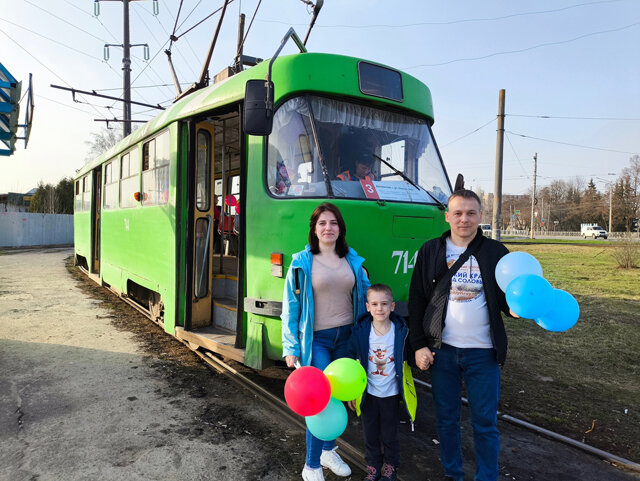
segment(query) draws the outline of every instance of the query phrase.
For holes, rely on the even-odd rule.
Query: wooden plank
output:
[[[245,351],[234,347],[235,338],[235,334],[229,332],[225,330],[208,328],[196,331],[187,331],[180,327],[175,327],[175,336],[180,339],[197,345],[231,359],[243,363]]]

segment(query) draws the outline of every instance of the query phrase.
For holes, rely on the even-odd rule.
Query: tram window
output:
[[[169,171],[170,153],[169,132],[166,131],[143,145],[142,200],[143,205],[156,205],[167,204],[169,196]]]
[[[91,175],[87,174],[83,179],[83,210],[89,210],[91,203]]]
[[[362,92],[368,95],[399,101],[403,100],[402,78],[400,72],[384,67],[364,62],[360,62],[358,65],[360,89]]]
[[[198,210],[206,212],[210,209],[211,187],[211,136],[209,132],[205,130],[199,130],[197,136],[197,147],[196,182],[196,206]]]
[[[209,270],[208,265],[209,255],[204,255],[207,247],[207,237],[214,235],[210,230],[211,225],[207,218],[200,218],[196,220],[195,231],[195,250],[194,255],[195,259],[194,280],[194,292],[197,297],[205,297],[208,292],[208,278],[207,274]]]
[[[104,184],[103,205],[104,209],[112,209],[117,207],[118,184],[117,169],[117,160],[113,160],[105,165],[104,176]]]
[[[78,180],[75,183],[75,211],[77,212],[82,211],[82,194],[80,186],[82,181]]]
[[[136,148],[125,154],[121,158],[120,185],[120,208],[128,208],[138,206],[138,201],[135,199],[134,194],[139,191],[139,160],[138,151]]]
[[[311,124],[309,109],[305,98],[292,98],[279,108],[274,117],[274,127],[269,139],[267,162],[267,189],[273,195],[279,197],[323,197],[327,195],[326,187],[320,166]]]

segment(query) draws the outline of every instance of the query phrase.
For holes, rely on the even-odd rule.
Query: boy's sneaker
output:
[[[320,459],[321,466],[328,468],[335,474],[338,476],[345,477],[350,475],[351,471],[350,467],[346,464],[336,452],[337,446],[331,450],[323,450]]]
[[[366,468],[367,476],[362,480],[365,481],[378,481],[380,478],[380,474],[376,468],[368,465]]]
[[[318,468],[314,469],[310,468],[305,464],[302,473],[302,479],[305,481],[324,481],[324,477],[322,468]]]
[[[381,469],[381,474],[380,481],[397,481],[397,472],[395,467],[387,463],[384,463]]]

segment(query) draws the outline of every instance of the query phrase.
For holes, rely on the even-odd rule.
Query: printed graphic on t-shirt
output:
[[[453,302],[470,302],[478,298],[483,292],[483,285],[479,267],[474,257],[472,255],[460,268],[453,277],[450,292],[449,300]],[[455,254],[452,256],[447,256],[447,264],[449,268],[454,264],[459,255]]]
[[[370,344],[369,357],[369,367],[373,362],[374,368],[370,371],[370,375],[389,376],[389,370],[387,370],[388,364],[394,362],[393,354],[388,347],[383,344]]]

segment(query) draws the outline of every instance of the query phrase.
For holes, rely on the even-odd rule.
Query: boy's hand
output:
[[[434,361],[435,352],[432,352],[427,346],[416,351],[415,354],[416,365],[419,369],[423,370],[428,370]]]
[[[356,401],[354,400],[350,400],[352,401],[348,401],[348,405],[351,410],[354,411],[355,411],[355,407]]]

